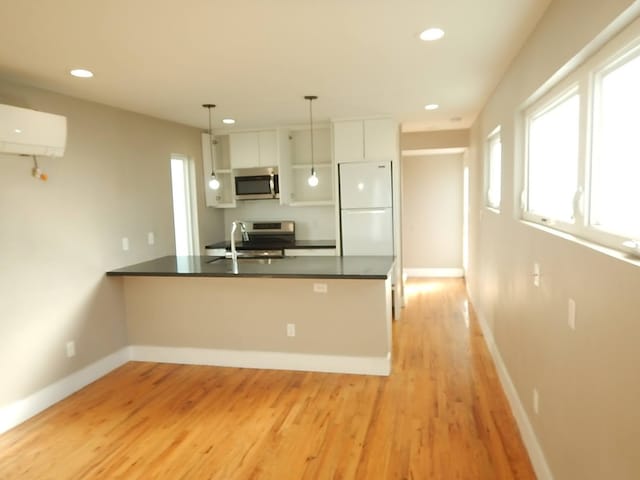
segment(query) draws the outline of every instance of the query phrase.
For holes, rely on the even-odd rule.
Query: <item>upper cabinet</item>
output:
[[[214,136],[213,143],[208,133],[203,133],[201,137],[202,143],[203,170],[205,199],[205,206],[223,208],[236,207],[234,188],[234,178],[231,168],[229,150],[229,135]],[[209,181],[213,169],[217,178],[220,182],[220,187],[217,191],[209,188]],[[211,159],[211,149],[213,145],[213,160],[215,165],[212,166]]]
[[[231,168],[235,169],[244,168],[267,167],[274,167],[278,166],[278,150],[277,131],[275,130],[266,130],[246,132],[230,133],[229,137]]]
[[[331,151],[331,142],[330,127],[328,125],[314,127],[314,155],[313,166],[319,181],[315,187],[310,187],[307,181],[312,169],[311,150],[311,135],[308,127],[292,128],[286,133],[285,138],[286,143],[281,150],[280,176],[281,180],[281,199],[285,198],[283,203],[294,206],[329,205],[334,203],[333,165]]]
[[[358,162],[365,161],[390,161],[396,158],[398,152],[397,133],[397,124],[391,118],[377,118],[373,119],[333,121],[333,136],[334,156],[336,163]]]

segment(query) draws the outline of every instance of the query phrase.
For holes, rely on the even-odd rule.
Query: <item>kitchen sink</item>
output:
[[[270,264],[284,260],[281,258],[245,258],[239,257],[237,260],[238,264]],[[231,258],[223,257],[218,257],[213,259],[206,262],[208,264],[224,262],[231,264],[233,262]]]

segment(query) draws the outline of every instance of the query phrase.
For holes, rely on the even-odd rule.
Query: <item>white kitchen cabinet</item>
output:
[[[217,178],[220,182],[220,188],[217,190],[212,190],[208,185],[212,171],[211,156],[211,143],[209,134],[203,133],[201,137],[202,145],[203,174],[205,197],[205,203],[207,207],[228,208],[236,207],[235,198],[235,189],[233,173],[230,167],[229,148],[229,135],[214,136],[214,142],[213,157],[215,165],[215,173]]]
[[[392,161],[397,155],[397,124],[390,118],[377,118],[373,119],[333,121],[333,136],[334,156],[336,163],[342,163],[368,161]]]
[[[311,139],[309,127],[291,128],[286,135],[287,146],[281,149],[280,175],[281,179],[281,192],[286,204],[293,206],[332,205],[334,201],[334,172],[331,151],[331,138],[329,126],[316,126],[314,130],[314,159],[313,166],[319,181],[318,185],[314,187],[309,186],[307,180],[311,172],[312,165],[311,160]]]
[[[278,167],[278,151],[277,130],[263,130],[261,131],[231,133],[229,134],[231,167],[234,169],[262,167]]]

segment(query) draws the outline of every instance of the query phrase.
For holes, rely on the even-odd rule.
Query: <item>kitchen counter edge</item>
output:
[[[254,278],[297,278],[377,280],[390,278],[395,260],[392,256],[377,257],[371,256],[352,256],[348,257],[334,256],[321,256],[287,257],[268,264],[244,263],[240,260],[238,273],[234,273],[230,270],[231,260],[223,259],[209,263],[217,257],[205,256],[166,256],[148,261],[123,267],[106,272],[106,276],[140,276],[163,277],[214,277],[231,278],[235,277]]]

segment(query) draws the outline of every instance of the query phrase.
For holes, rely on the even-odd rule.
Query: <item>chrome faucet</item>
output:
[[[239,221],[233,221],[232,223],[230,236],[231,244],[231,257],[234,262],[237,266],[237,253],[235,241],[235,233],[237,228],[240,227],[241,232],[243,241],[249,241],[249,237],[245,222]]]

